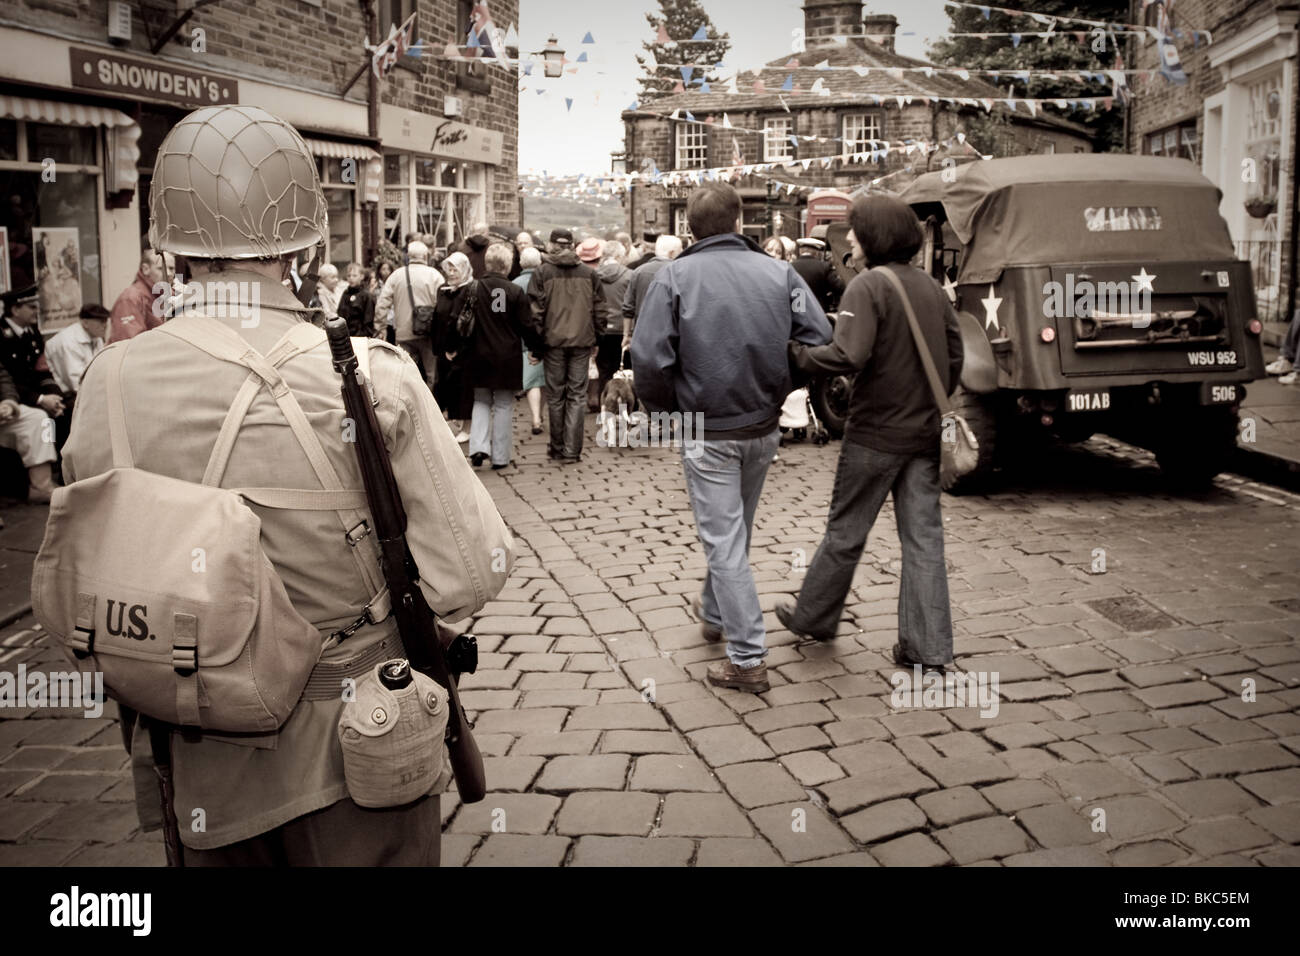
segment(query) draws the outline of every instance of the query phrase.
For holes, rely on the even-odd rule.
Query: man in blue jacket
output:
[[[703,416],[703,440],[682,454],[685,477],[708,566],[703,590],[694,607],[707,641],[727,640],[727,659],[708,668],[711,684],[757,693],[767,692],[765,628],[748,556],[750,532],[766,473],[778,446],[780,406],[792,388],[787,359],[788,341],[823,345],[831,340],[831,327],[814,294],[788,263],[765,256],[753,240],[739,234],[742,207],[739,195],[729,184],[709,183],[695,189],[687,206],[688,225],[697,242],[656,274],[643,300],[630,348],[638,397],[650,411]]]

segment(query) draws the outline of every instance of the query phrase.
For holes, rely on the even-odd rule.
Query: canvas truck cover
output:
[[[1071,155],[1039,155],[980,161],[956,167],[954,181],[945,183],[940,172],[927,173],[913,182],[899,197],[913,206],[940,204],[951,227],[965,247],[957,281],[961,283],[995,282],[1007,266],[1063,263],[1222,260],[1236,258],[1227,226],[1218,211],[1220,191],[1187,160],[1113,154],[1079,154]]]

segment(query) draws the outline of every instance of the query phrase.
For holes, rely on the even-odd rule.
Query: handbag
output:
[[[472,338],[476,328],[479,285],[478,280],[471,280],[467,288],[456,323],[456,334],[462,342],[467,342]]]
[[[417,306],[414,300],[410,269],[411,265],[408,259],[405,273],[406,281],[412,312],[412,335],[419,338],[423,338],[429,335],[433,326],[436,310],[435,306]]]
[[[940,382],[934,362],[923,336],[909,297],[901,281],[895,273],[886,267],[878,267],[873,271],[883,274],[900,295],[916,347],[941,415],[941,443],[940,484],[946,491],[960,478],[977,468],[979,459],[979,444],[973,432],[963,417],[954,411]]]

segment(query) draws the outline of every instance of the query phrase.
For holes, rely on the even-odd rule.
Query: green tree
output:
[[[729,34],[717,32],[699,0],[660,0],[660,11],[656,14],[646,13],[645,17],[656,37],[656,42],[642,42],[643,49],[653,56],[654,68],[650,67],[651,59],[641,54],[635,57],[646,74],[639,79],[641,100],[671,94],[676,81],[683,81],[682,70],[676,66],[661,66],[656,64],[700,64],[704,67],[692,69],[689,79],[697,85],[702,78],[711,83],[718,81],[717,71],[707,68],[723,61],[730,48]],[[668,47],[658,41],[663,37],[658,30],[663,25],[669,38],[676,46]],[[702,26],[706,30],[707,42],[691,41]]]
[[[1116,68],[1116,40],[1127,68],[1132,68],[1126,37],[1092,33],[1087,25],[1061,20],[1055,28],[1060,37],[1049,39],[1026,35],[1016,46],[1013,37],[952,36],[930,45],[930,57],[935,64],[972,69],[1083,70],[1096,71]],[[1032,78],[1028,84],[1009,78],[978,77],[999,86],[1005,97],[1012,86],[1016,97],[1075,99],[1111,95],[1110,83],[1064,78]],[[1129,23],[1128,0],[1092,0],[1088,3],[1073,3],[1062,0],[1020,0],[1015,6],[1028,12],[1054,16],[1075,16],[1114,23]],[[948,7],[953,33],[1004,33],[1045,31],[1048,27],[1028,17],[1006,15],[991,9],[988,20],[978,8]],[[1091,129],[1097,151],[1122,151],[1123,105],[1117,100],[1109,111],[1080,109],[1063,111],[1049,105],[1046,113],[1080,123]],[[975,146],[988,154],[997,151],[998,130],[1007,120],[997,113],[971,123],[969,133]],[[1075,37],[1080,30],[1086,34],[1083,44]]]

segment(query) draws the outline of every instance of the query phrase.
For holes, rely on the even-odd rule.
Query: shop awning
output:
[[[108,134],[105,153],[106,192],[111,193],[135,189],[138,177],[139,148],[140,128],[127,114],[115,109],[91,105],[52,101],[5,95],[0,97],[0,118],[63,125],[105,127]]]
[[[377,160],[381,158],[379,153],[366,146],[335,141],[314,139],[304,137],[304,141],[313,155],[326,158],[346,159],[351,158],[362,160]]]
[[[118,110],[98,106],[42,100],[6,95],[0,97],[0,112],[3,118],[65,125],[114,127],[134,125],[134,121],[126,114]]]

